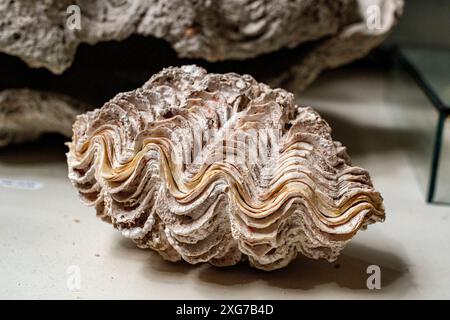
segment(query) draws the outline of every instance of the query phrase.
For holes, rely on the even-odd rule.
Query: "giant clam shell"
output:
[[[231,266],[246,258],[252,266],[266,271],[284,267],[300,253],[311,258],[324,258],[332,262],[359,229],[384,218],[382,198],[373,187],[367,170],[352,165],[344,147],[332,139],[330,126],[311,108],[297,106],[293,94],[281,89],[274,89],[255,81],[250,75],[226,74],[209,74],[203,69],[192,65],[178,68],[168,68],[155,75],[139,89],[119,94],[101,108],[79,116],[73,127],[73,138],[68,153],[69,177],[84,203],[95,207],[99,217],[111,223],[126,237],[133,239],[139,247],[157,250],[166,260],[175,261],[183,259],[190,263],[208,262],[217,266]]]

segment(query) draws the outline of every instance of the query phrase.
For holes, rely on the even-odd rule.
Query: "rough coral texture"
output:
[[[384,41],[397,22],[403,11],[403,0],[358,0],[358,4],[361,20],[355,23],[350,24],[342,29],[336,34],[319,41],[312,48],[307,50],[305,55],[299,57],[297,62],[285,72],[270,82],[275,86],[281,86],[286,89],[298,92],[303,90],[317,78],[320,73],[324,70],[337,67],[363,57],[373,49]]]
[[[167,40],[181,57],[196,57],[214,61],[228,59],[246,59],[283,48],[304,46],[303,53],[286,70],[272,77],[269,84],[297,92],[303,90],[325,69],[339,66],[361,57],[383,41],[401,13],[403,0],[293,0],[266,1],[262,0],[191,1],[185,0],[155,1],[137,0],[53,0],[39,1],[17,0],[0,0],[0,51],[19,57],[32,67],[45,67],[55,73],[61,73],[71,65],[78,45],[83,42],[93,44],[101,41],[122,40],[133,34],[152,36]],[[10,142],[33,140],[43,132],[57,132],[70,135],[66,119],[63,130],[60,125],[53,126],[56,112],[52,110],[55,99],[60,100],[58,96],[53,99],[40,99],[45,93],[35,93],[28,104],[29,90],[15,91],[14,98],[8,90],[0,93],[0,97],[8,97],[8,103],[16,105],[11,99],[21,103],[20,112],[14,112],[14,122],[0,122],[1,147]],[[66,21],[73,13],[67,13],[67,8],[75,3],[81,10],[81,30],[67,28]],[[81,103],[74,100],[63,99],[56,111],[62,106],[71,113],[78,111]],[[379,9],[379,16],[372,19],[373,11],[366,10],[373,4]],[[42,119],[47,116],[49,120],[31,121],[37,109]],[[1,113],[8,109],[0,109],[0,119],[9,119],[12,115]],[[367,23],[374,19],[376,28],[370,28]]]
[[[66,136],[70,136],[73,123],[77,115],[90,109],[91,107],[67,96],[61,94],[25,89],[9,89],[0,92],[0,147],[13,143],[18,143],[33,140],[45,133],[59,133]]]
[[[311,48],[306,60],[299,59],[300,76],[306,86],[322,69],[351,61],[362,56],[380,43],[391,29],[402,10],[403,0],[279,0],[275,1],[259,0],[171,0],[167,1],[127,0],[53,0],[40,1],[18,0],[0,0],[0,51],[19,57],[33,67],[45,67],[56,73],[61,73],[71,65],[76,49],[80,43],[94,44],[101,41],[122,40],[133,34],[137,34],[166,39],[181,57],[201,58],[211,61],[230,59],[246,59],[284,48],[290,48],[312,41],[319,41],[319,45]],[[380,22],[375,29],[367,28],[368,6],[374,4],[380,8]],[[79,6],[81,15],[80,29],[69,28],[67,22],[72,22],[73,12],[66,9],[74,4]]]
[[[183,259],[190,263],[208,262],[217,266],[231,266],[247,258],[252,266],[266,271],[285,267],[299,252],[310,258],[324,258],[332,262],[359,229],[384,218],[382,198],[374,189],[367,171],[351,165],[345,147],[331,138],[329,125],[311,108],[296,105],[293,95],[282,89],[274,89],[255,81],[250,75],[226,74],[209,74],[203,69],[192,65],[179,68],[168,68],[155,75],[139,89],[119,94],[101,108],[79,116],[73,127],[73,138],[67,154],[70,178],[84,203],[95,207],[99,217],[110,222],[126,237],[133,239],[139,247],[157,250],[166,260],[175,261]]]

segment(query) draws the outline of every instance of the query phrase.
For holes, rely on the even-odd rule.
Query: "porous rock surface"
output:
[[[0,147],[15,143],[18,143],[35,140],[44,133],[58,133],[66,136],[70,136],[73,123],[77,115],[93,108],[89,106],[65,95],[51,92],[23,89],[7,89],[0,92]]]
[[[105,0],[50,0],[40,1],[18,0],[0,0],[0,51],[20,57],[31,67],[45,67],[55,73],[61,73],[71,65],[78,45],[82,42],[92,44],[102,41],[122,40],[133,34],[162,38],[169,42],[180,57],[202,58],[211,61],[230,59],[246,59],[285,48],[291,48],[303,43],[320,40],[319,46],[314,45],[305,62],[300,61],[301,75],[306,77],[308,83],[316,74],[316,70],[348,62],[362,56],[380,43],[391,29],[402,10],[402,0],[281,0],[274,1],[260,0]],[[376,29],[369,28],[367,24],[368,6],[375,4],[380,8],[380,22]],[[74,12],[66,9],[71,5],[77,5],[80,9],[81,24],[79,29],[68,28]],[[314,68],[312,73],[307,71]]]

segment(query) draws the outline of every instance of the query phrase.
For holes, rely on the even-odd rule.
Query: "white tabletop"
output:
[[[168,263],[153,252],[136,248],[132,242],[124,238],[109,225],[95,218],[94,209],[83,206],[68,179],[63,147],[21,148],[9,148],[0,152],[0,240],[0,298],[34,298],[81,299],[118,298],[157,299],[174,298],[178,299],[239,298],[265,299],[345,298],[450,298],[450,206],[426,205],[424,191],[417,179],[406,152],[396,140],[396,128],[386,96],[389,83],[385,75],[380,72],[352,67],[326,73],[298,99],[300,104],[309,104],[316,108],[334,128],[336,137],[344,137],[354,164],[368,169],[376,186],[385,199],[387,221],[369,227],[367,231],[359,232],[334,264],[300,257],[285,269],[269,273],[249,268],[245,263],[235,267],[217,268],[206,264],[193,266],[186,263]],[[369,290],[366,286],[368,265],[380,265],[382,286],[381,290]]]

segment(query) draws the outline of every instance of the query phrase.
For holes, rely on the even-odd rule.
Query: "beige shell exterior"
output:
[[[273,89],[254,80],[251,76],[234,74],[208,74],[204,69],[194,66],[184,66],[180,68],[168,68],[153,76],[143,87],[133,91],[119,94],[101,108],[78,116],[68,154],[69,177],[84,203],[95,207],[99,217],[111,223],[126,237],[133,239],[139,247],[157,250],[166,260],[175,261],[183,259],[190,263],[208,262],[217,266],[231,266],[246,258],[252,266],[266,271],[284,267],[300,253],[311,258],[324,258],[332,262],[358,230],[374,222],[384,220],[382,197],[373,187],[367,170],[352,166],[345,147],[331,138],[329,125],[311,108],[296,106],[293,94],[281,89]],[[242,151],[250,151],[250,156],[242,156]]]

